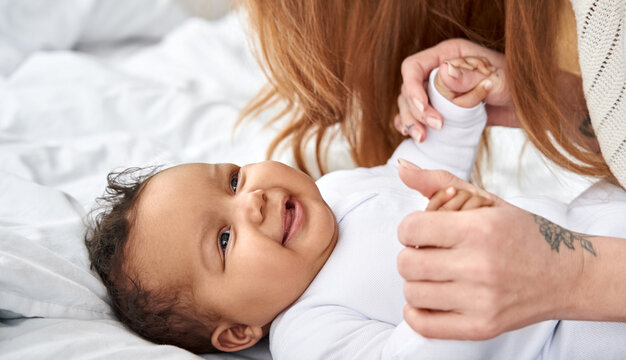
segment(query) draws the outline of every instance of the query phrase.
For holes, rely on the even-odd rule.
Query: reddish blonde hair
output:
[[[506,14],[506,49],[505,53],[508,69],[516,69],[507,73],[507,78],[518,119],[529,139],[544,155],[559,166],[580,174],[608,178],[618,184],[601,154],[577,126],[568,118],[572,116],[583,119],[587,116],[587,108],[582,95],[582,82],[578,82],[576,89],[580,95],[578,102],[572,103],[570,95],[575,91],[561,92],[557,87],[557,79],[564,74],[558,70],[556,35],[558,31],[560,8],[565,5],[562,1],[546,0],[514,0],[509,2]]]
[[[393,127],[393,118],[398,111],[396,102],[402,82],[400,66],[404,58],[447,39],[460,37],[504,53],[509,71],[509,83],[518,117],[530,140],[549,158],[557,164],[582,174],[610,177],[610,171],[599,153],[587,151],[588,145],[571,130],[563,137],[564,113],[559,109],[565,99],[557,93],[556,80],[558,74],[554,46],[557,31],[559,10],[563,2],[556,0],[429,0],[329,1],[307,0],[242,0],[257,42],[258,58],[269,80],[268,85],[242,110],[241,119],[252,117],[279,104],[284,107],[272,120],[288,115],[291,120],[270,145],[267,155],[271,156],[282,142],[290,143],[298,167],[307,172],[304,157],[305,145],[311,138],[315,139],[317,164],[322,172],[326,171],[327,136],[337,126],[348,141],[353,159],[358,166],[372,166],[384,163],[403,138]],[[574,163],[554,146],[551,136],[561,148],[581,163]]]

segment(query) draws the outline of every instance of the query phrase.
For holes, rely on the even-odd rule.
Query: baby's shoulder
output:
[[[398,177],[397,172],[387,165],[370,168],[358,168],[334,171],[325,175],[316,181],[316,183],[323,197],[329,204],[346,197],[352,193],[366,191],[382,187],[397,186]]]

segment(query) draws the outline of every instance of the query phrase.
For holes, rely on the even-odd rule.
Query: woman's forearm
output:
[[[570,320],[626,321],[626,239],[613,237],[589,236],[571,231],[547,219],[514,206],[494,196],[495,206],[459,212],[415,212],[405,216],[398,229],[398,238],[406,247],[398,255],[398,271],[405,280],[404,289],[407,302],[404,318],[413,329],[424,336],[445,339],[483,340],[545,320],[557,319]],[[434,191],[451,186],[473,190],[478,193],[482,191],[446,172],[425,170],[401,165],[399,171],[401,179],[408,185],[430,198]],[[623,235],[623,229],[608,233],[611,227],[620,226],[618,216],[607,218],[597,216],[592,225],[608,234]]]
[[[562,309],[563,313],[557,314],[559,319],[606,321],[613,321],[626,322],[626,239],[612,237],[594,236],[584,236],[593,246],[594,254],[590,251],[583,251],[583,264],[578,279],[572,288],[574,292],[566,298],[568,302]]]

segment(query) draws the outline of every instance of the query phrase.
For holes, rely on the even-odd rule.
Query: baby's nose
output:
[[[265,204],[267,200],[265,192],[261,189],[257,189],[246,194],[245,202],[244,206],[246,215],[248,219],[255,223],[261,223],[264,218],[264,210]]]

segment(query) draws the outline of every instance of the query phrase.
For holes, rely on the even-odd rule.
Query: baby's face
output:
[[[300,171],[280,163],[268,161],[241,167],[231,164],[187,164],[167,169],[154,176],[146,185],[138,202],[136,220],[128,245],[130,265],[147,289],[162,288],[179,288],[191,290],[193,304],[198,311],[216,312],[229,321],[242,324],[264,326],[302,294],[321,268],[334,248],[337,237],[337,226],[332,211],[324,201],[312,179]]]

